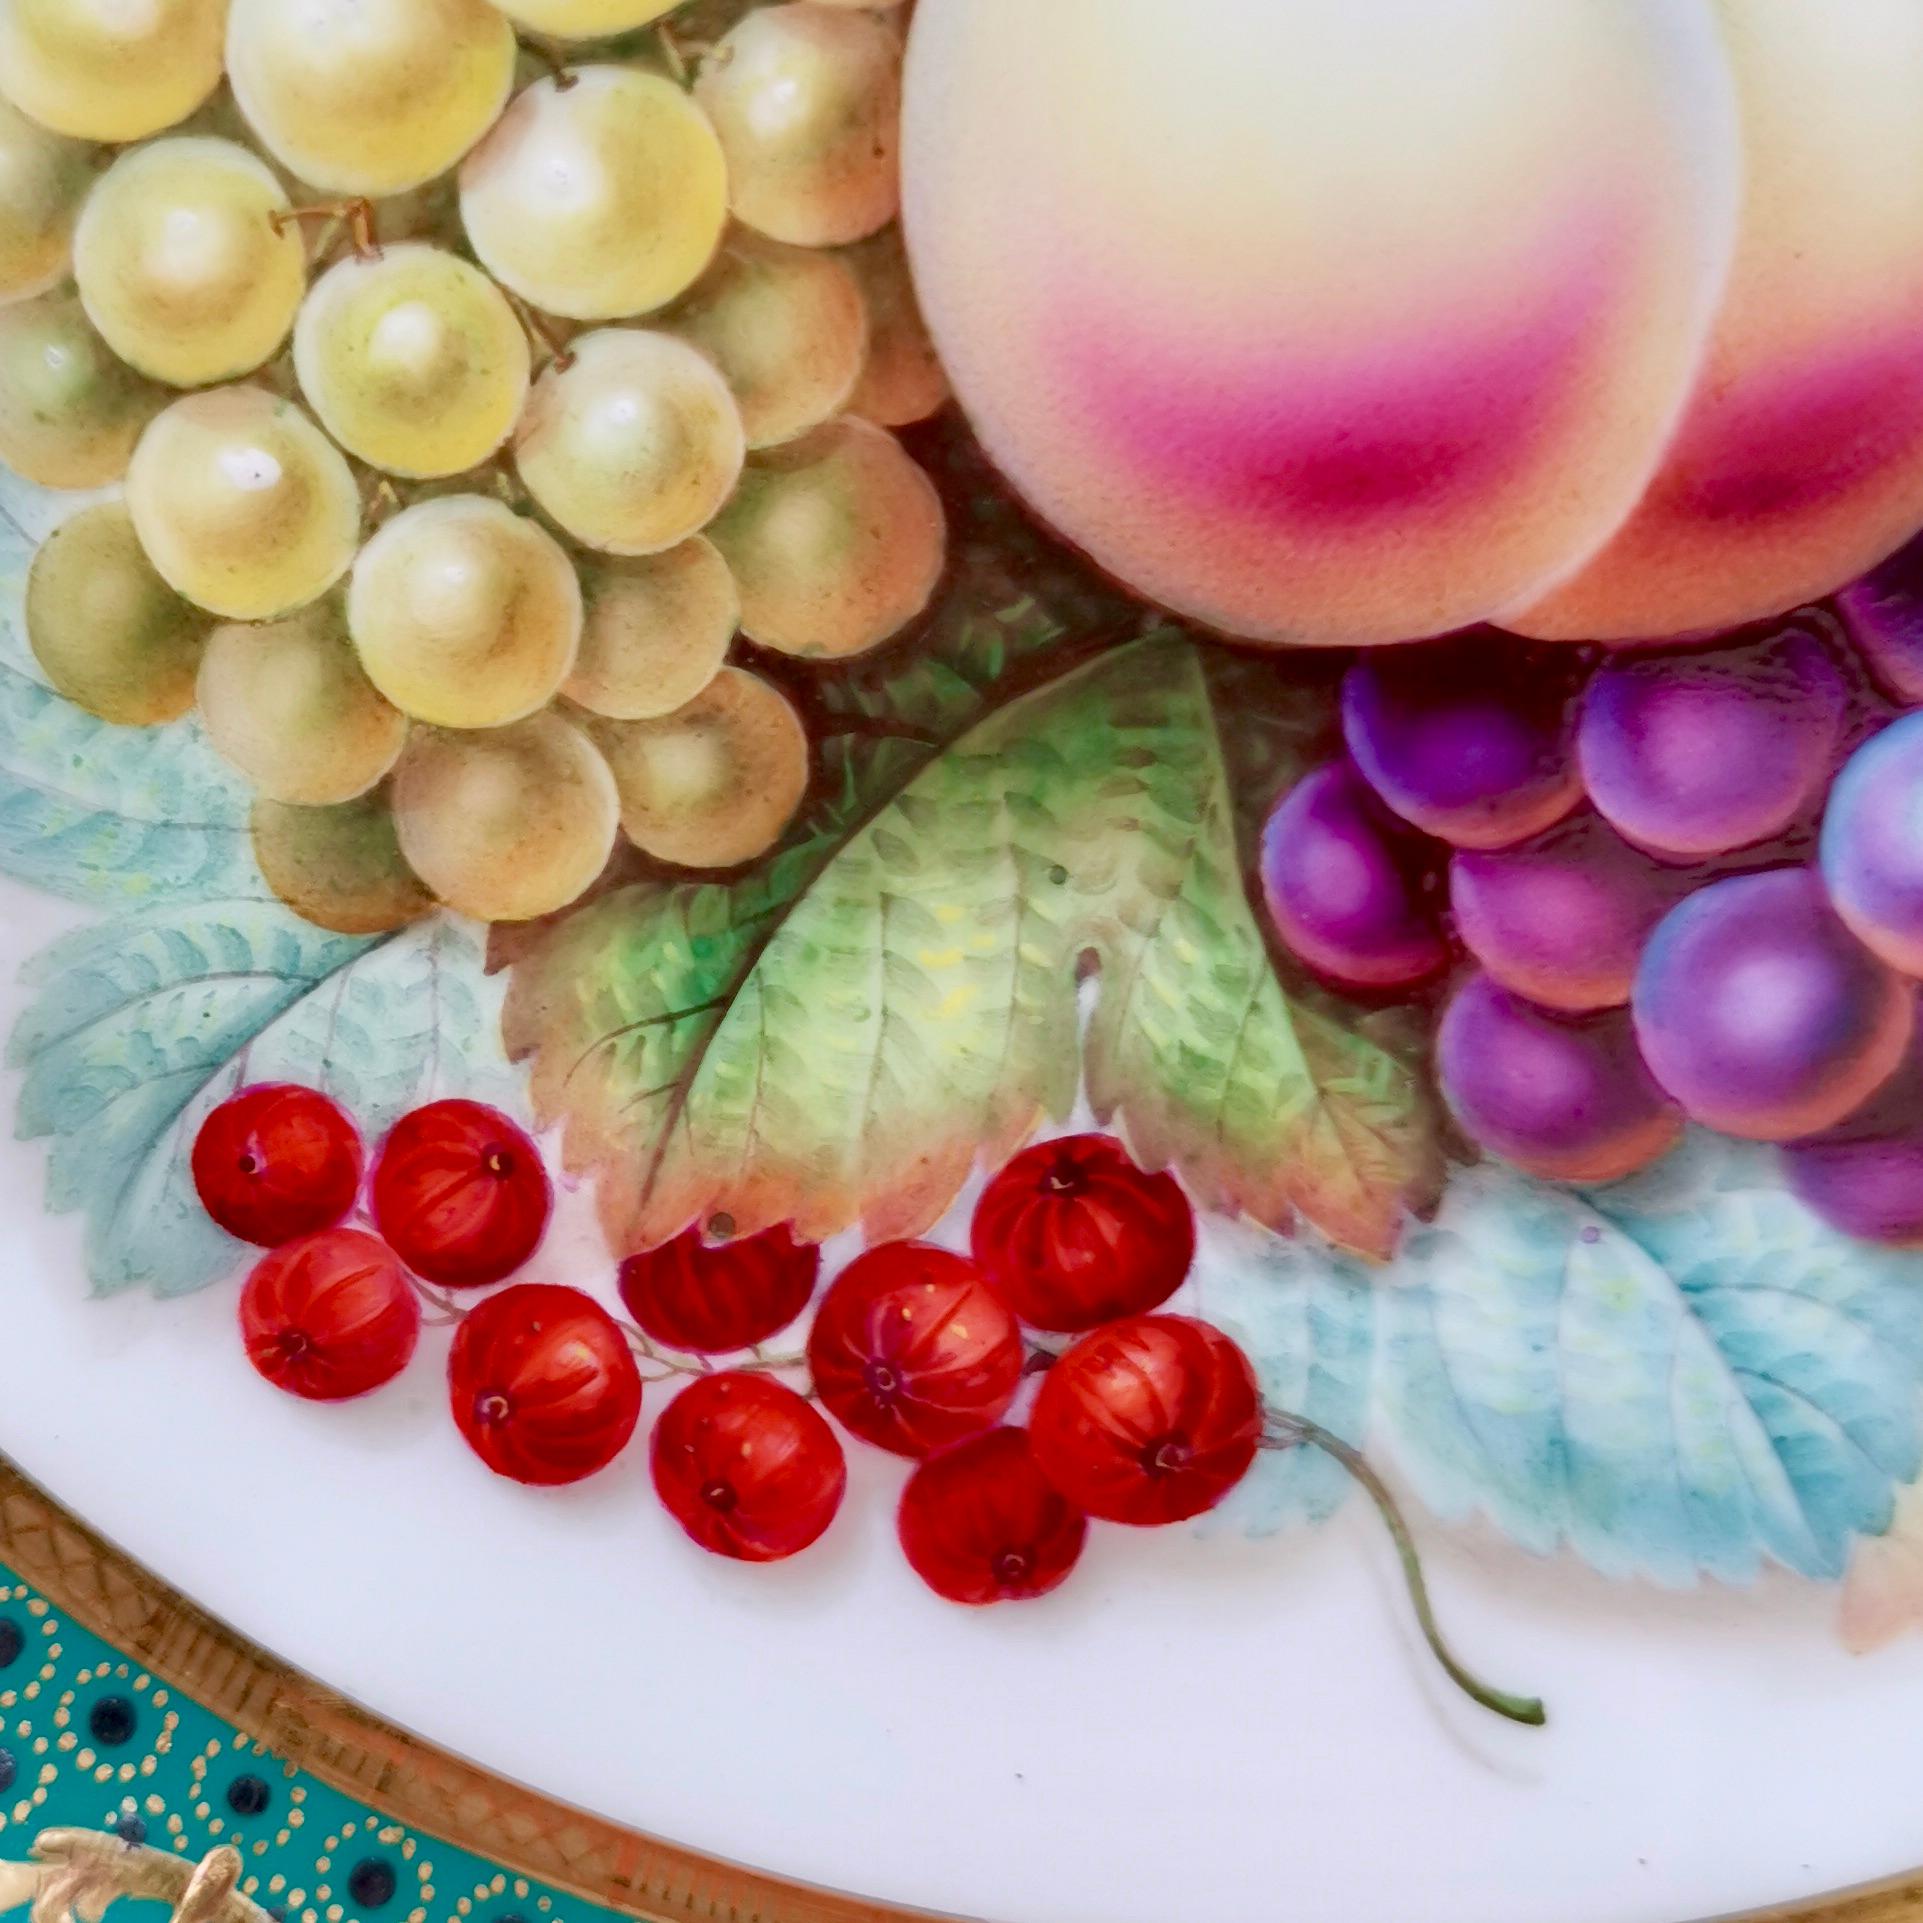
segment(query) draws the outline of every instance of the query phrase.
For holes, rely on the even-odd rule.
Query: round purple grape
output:
[[[1460,985],[1444,1013],[1436,1041],[1436,1070],[1444,1099],[1464,1132],[1483,1148],[1533,1175],[1562,1181],[1601,1182],[1618,1179],[1651,1162],[1675,1143],[1682,1120],[1646,1072],[1627,1015],[1614,1011],[1583,1017],[1560,1015],[1535,1007],[1479,971]]]
[[[1848,710],[1848,690],[1822,638],[1808,626],[1791,623],[1751,643],[1705,651],[1670,651],[1614,656],[1596,671],[1585,697],[1578,734],[1578,757],[1584,782],[1597,809],[1627,840],[1657,853],[1687,858],[1728,852],[1782,834],[1819,797],[1832,772]]]
[[[1364,653],[1344,677],[1341,705],[1345,741],[1358,768],[1386,805],[1417,828],[1458,847],[1491,848],[1513,845],[1569,814],[1581,795],[1572,749],[1581,664],[1569,650],[1537,648],[1493,631],[1481,630],[1440,642]]]
[[[1347,987],[1376,990],[1411,986],[1439,972],[1449,958],[1435,903],[1439,888],[1430,851],[1382,809],[1351,766],[1337,761],[1310,774],[1281,799],[1269,817],[1261,838],[1260,873],[1266,905],[1281,941],[1299,959],[1322,976]]]
[[[1873,677],[1892,698],[1905,705],[1923,705],[1923,539],[1921,535],[1840,593],[1836,604],[1852,640]]]
[[[1818,1217],[1845,1233],[1874,1242],[1902,1246],[1923,1245],[1923,1060],[1914,1046],[1893,1076],[1860,1110],[1832,1130],[1785,1145],[1783,1165],[1791,1189]]]
[[[1645,948],[1631,998],[1636,1032],[1651,1074],[1692,1119],[1735,1136],[1783,1142],[1832,1127],[1860,1106],[1893,1073],[1912,1037],[1914,1013],[1912,986],[1861,947],[1829,906],[1817,875],[1804,867],[1720,880],[1692,895],[1664,917]]]
[[[1845,923],[1873,953],[1906,975],[1923,978],[1923,712],[1893,722],[1854,754],[1834,784],[1823,822],[1820,845],[1821,870],[1832,904]]]
[[[1645,940],[1684,887],[1683,878],[1622,841],[1597,815],[1584,811],[1512,850],[1457,852],[1450,865],[1450,896],[1458,934],[1468,950],[1499,984],[1544,1007],[1573,1013],[1626,1005]]]

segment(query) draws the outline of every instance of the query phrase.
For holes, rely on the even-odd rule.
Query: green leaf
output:
[[[1098,1116],[1119,1121],[1146,1160],[1179,1167],[1202,1203],[1281,1225],[1302,1214],[1342,1244],[1381,1254],[1439,1181],[1434,1129],[1420,1077],[1330,998],[1279,980],[1247,897],[1222,739],[1198,649],[1167,634],[1117,648],[990,713],[945,750],[928,752],[891,794],[850,790],[845,811],[738,885],[644,884],[609,895],[568,920],[516,966],[505,1018],[510,1052],[531,1057],[537,1114],[566,1121],[569,1164],[598,1176],[604,1216],[617,1247],[651,1245],[696,1220],[724,1214],[743,1232],[784,1219],[820,1238],[860,1221],[873,1237],[917,1232],[939,1217],[976,1161],[1005,1155],[1046,1116],[1066,1114],[1083,1079]],[[1086,970],[1100,978],[1084,1047],[1077,981]]]
[[[98,720],[51,691],[40,678],[25,642],[23,604],[26,574],[36,542],[65,509],[60,497],[33,490],[0,469],[0,871],[73,899],[125,907],[189,897],[265,896],[248,839],[248,795],[238,778],[215,756],[194,718],[156,727],[121,727]]]
[[[16,1130],[24,1138],[50,1137],[47,1196],[50,1209],[86,1213],[88,1270],[96,1293],[143,1285],[164,1296],[187,1292],[243,1267],[248,1253],[208,1221],[193,1192],[188,1157],[200,1121],[221,1100],[247,1082],[293,1080],[324,1089],[342,1102],[371,1141],[418,1100],[463,1093],[517,1108],[518,1082],[499,1051],[497,985],[483,977],[479,939],[461,923],[439,916],[374,942],[338,936],[307,925],[275,904],[243,899],[179,903],[80,930],[40,953],[25,974],[36,995],[9,1038],[8,1062],[23,1071]]]
[[[1770,1150],[1699,1134],[1649,1174],[1593,1192],[1552,1188],[1491,1165],[1458,1173],[1433,1222],[1414,1229],[1378,1288],[1382,1441],[1430,1509],[1451,1518],[1477,1513],[1540,1554],[1566,1544],[1605,1573],[1685,1585],[1700,1573],[1747,1582],[1766,1558],[1813,1577],[1840,1576],[1853,1538],[1888,1528],[1895,1487],[1915,1476],[1923,1453],[1917,1394],[1923,1386],[1923,1253],[1874,1249],[1825,1227],[1786,1190]]]

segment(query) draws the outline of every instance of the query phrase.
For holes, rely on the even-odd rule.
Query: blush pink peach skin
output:
[[[903,157],[909,238],[922,299],[959,394],[991,454],[1044,517],[1144,596],[1233,635],[1276,643],[1365,644],[1406,640],[1488,620],[1552,638],[1635,640],[1759,619],[1840,586],[1923,524],[1923,10],[1912,0],[1196,0],[920,0],[910,48]]]

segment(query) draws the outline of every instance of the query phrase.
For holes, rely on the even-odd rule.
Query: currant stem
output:
[[[1523,1725],[1540,1728],[1548,1719],[1542,1700],[1497,1690],[1480,1681],[1458,1661],[1445,1642],[1435,1616],[1417,1547],[1396,1499],[1373,1467],[1359,1451],[1310,1418],[1287,1412],[1270,1410],[1271,1429],[1262,1446],[1280,1450],[1308,1443],[1336,1461],[1370,1496],[1394,1543],[1419,1627],[1432,1653],[1446,1674],[1471,1699],[1496,1714]]]

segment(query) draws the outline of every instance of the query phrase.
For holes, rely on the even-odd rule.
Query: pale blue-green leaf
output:
[[[1354,1445],[1365,1442],[1372,1382],[1376,1271],[1343,1257],[1315,1239],[1289,1240],[1251,1224],[1215,1218],[1203,1222],[1193,1278],[1198,1310],[1233,1336],[1252,1359],[1270,1407],[1308,1417]],[[1354,1484],[1344,1469],[1313,1446],[1301,1446],[1282,1452],[1266,1452],[1216,1514],[1221,1525],[1256,1535],[1271,1535],[1294,1523],[1321,1521],[1343,1504]]]
[[[1603,1572],[1682,1586],[1701,1574],[1747,1582],[1767,1559],[1820,1579],[1841,1575],[1852,1538],[1887,1528],[1895,1488],[1919,1469],[1918,1391],[1923,1382],[1923,1256],[1873,1249],[1825,1228],[1787,1192],[1769,1151],[1698,1135],[1648,1177],[1585,1193],[1553,1188],[1490,1166],[1459,1174],[1433,1223],[1416,1227],[1378,1286],[1382,1434],[1407,1479],[1434,1511],[1454,1518],[1480,1512],[1525,1546],[1546,1554],[1565,1542]]]
[[[245,1252],[208,1222],[193,1192],[188,1157],[198,1124],[219,1101],[247,1082],[296,1079],[337,1096],[371,1140],[418,1101],[459,1093],[521,1109],[520,1078],[506,1064],[499,1045],[499,987],[484,975],[481,943],[473,929],[439,916],[376,942],[340,937],[309,926],[275,904],[239,899],[179,904],[82,929],[43,952],[26,971],[36,995],[10,1037],[9,1060],[24,1071],[16,1119],[21,1137],[47,1137],[49,1208],[86,1213],[88,1271],[97,1293],[144,1285],[165,1296],[189,1291],[239,1268]]]
[[[125,907],[192,896],[264,896],[247,834],[248,797],[241,781],[218,760],[193,717],[155,728],[122,727],[99,721],[52,692],[41,679],[24,642],[23,598],[26,573],[36,541],[68,507],[0,470],[0,871],[71,898]]]

